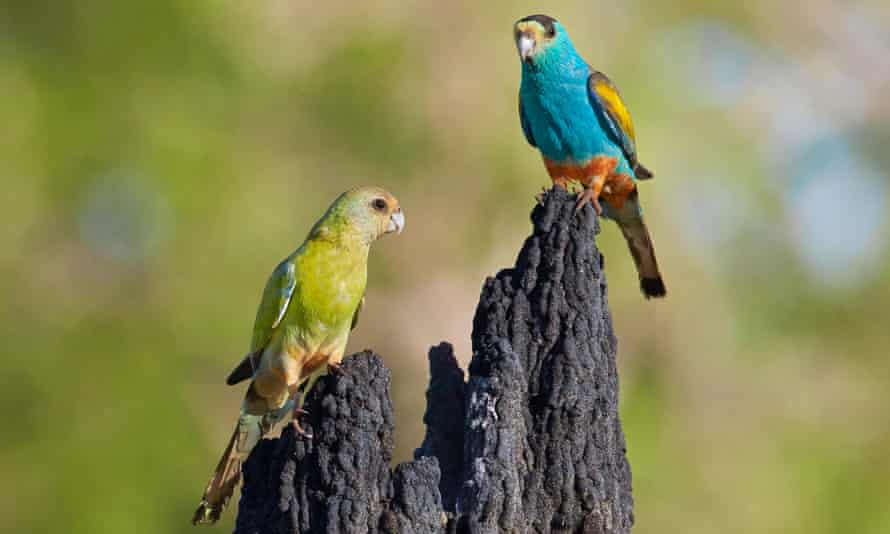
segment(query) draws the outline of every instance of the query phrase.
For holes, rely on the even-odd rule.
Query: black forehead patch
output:
[[[554,25],[557,21],[553,18],[549,16],[541,14],[533,14],[535,15],[530,15],[520,20],[519,22],[524,22],[533,21],[537,22],[543,26],[547,32],[553,33]]]

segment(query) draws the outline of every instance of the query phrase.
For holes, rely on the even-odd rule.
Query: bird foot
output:
[[[302,408],[296,408],[293,412],[293,417],[291,423],[290,423],[298,434],[308,439],[313,439],[313,434],[305,430],[302,426],[300,422],[300,417],[304,415],[308,415],[310,413],[308,411]]]
[[[298,419],[291,420],[291,424],[297,433],[301,436],[307,439],[313,439],[313,434],[303,428]]]
[[[590,187],[586,187],[578,196],[575,208],[575,214],[579,213],[587,203],[592,205],[598,217],[602,214],[602,208],[597,197],[599,196],[594,189]]]
[[[543,186],[541,192],[537,193],[535,196],[536,201],[539,205],[543,205],[547,194],[547,188]]]
[[[341,364],[333,362],[329,362],[328,365],[329,372],[336,375],[341,376],[345,374]]]

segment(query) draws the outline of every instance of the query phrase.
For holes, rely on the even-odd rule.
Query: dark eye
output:
[[[556,31],[555,27],[551,25],[549,28],[548,33],[548,37],[552,38],[555,36],[556,32]]]
[[[374,209],[381,212],[385,210],[387,206],[385,200],[381,198],[377,198],[372,201],[372,205]]]

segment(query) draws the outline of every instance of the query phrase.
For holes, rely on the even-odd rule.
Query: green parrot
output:
[[[330,368],[336,370],[342,360],[350,332],[354,328],[364,299],[367,277],[367,260],[371,243],[383,235],[403,231],[405,220],[398,200],[385,190],[375,187],[360,187],[341,194],[312,228],[304,243],[275,268],[267,282],[257,313],[249,352],[226,380],[229,386],[251,378],[234,432],[211,478],[192,520],[193,524],[212,524],[217,521],[240,480],[242,463],[257,442],[279,421],[292,410],[296,429],[305,434],[299,423],[303,400],[315,381]],[[296,399],[300,385],[303,393]]]

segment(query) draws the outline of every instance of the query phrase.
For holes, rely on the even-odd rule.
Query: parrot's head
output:
[[[355,188],[345,192],[338,197],[312,231],[311,236],[323,236],[328,239],[345,236],[352,236],[367,244],[386,234],[393,233],[401,233],[405,225],[405,218],[399,202],[394,196],[382,188],[369,186]]]
[[[555,19],[542,13],[525,17],[516,22],[514,26],[514,37],[520,58],[524,64],[533,66],[538,65],[552,57],[574,49],[564,27]]]

